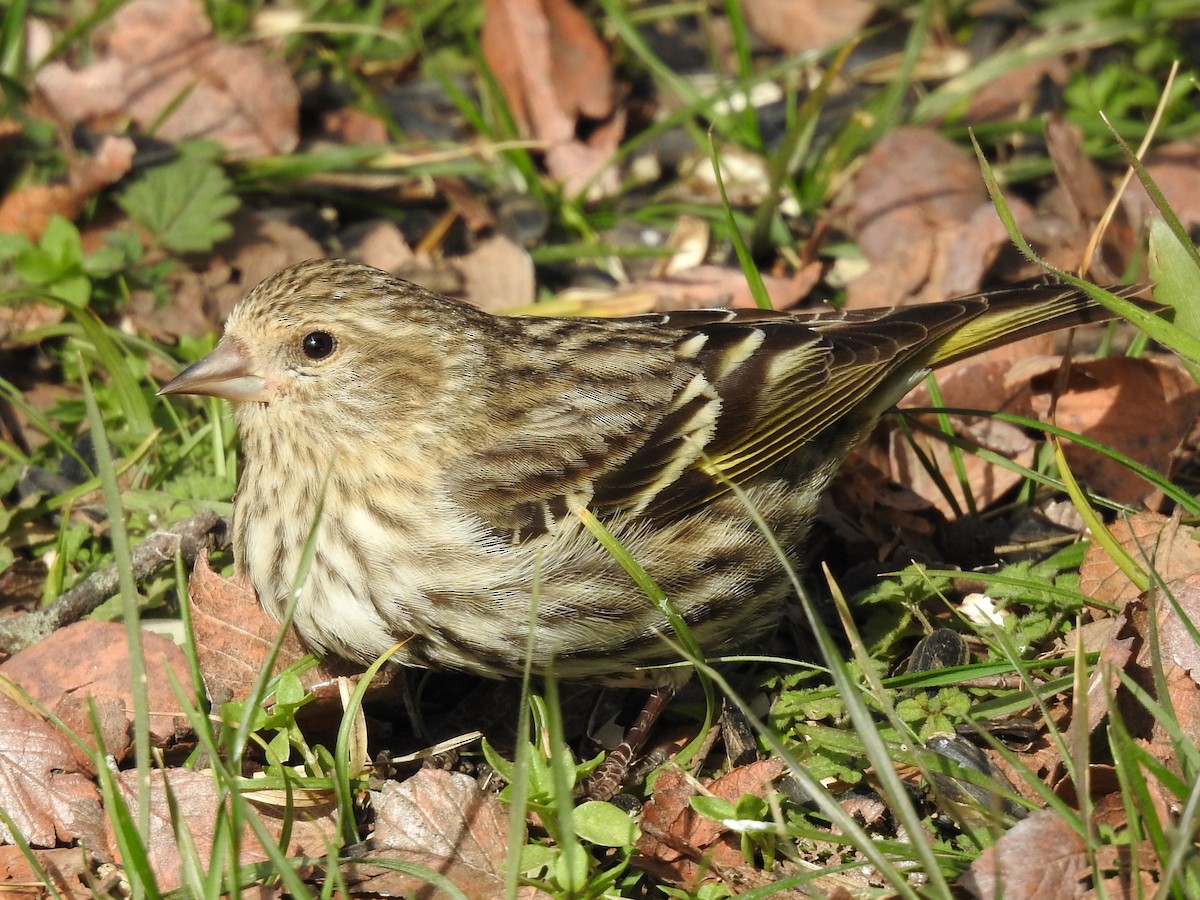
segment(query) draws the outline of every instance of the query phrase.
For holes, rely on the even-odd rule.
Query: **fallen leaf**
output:
[[[696,792],[692,782],[678,771],[668,770],[659,775],[651,798],[644,806],[640,823],[643,833],[637,844],[638,852],[654,863],[654,871],[677,885],[690,885],[714,868],[745,868],[740,846],[740,838],[720,823],[699,814],[690,805],[690,799]],[[746,793],[764,797],[773,780],[783,773],[783,763],[778,760],[762,760],[732,770],[725,775],[705,785],[707,793],[734,803]]]
[[[1010,246],[1011,240],[994,207],[989,202],[980,205],[960,227],[949,229],[945,252],[937,256],[937,265],[930,268],[937,278],[932,292],[926,292],[929,299],[950,298],[979,291],[987,274],[1003,250]],[[1029,228],[1036,220],[1036,215],[1026,202],[1018,197],[1007,197],[1007,201],[1014,218],[1020,229]]]
[[[446,877],[471,900],[482,900],[503,895],[510,849],[507,842],[508,808],[493,794],[485,792],[467,775],[425,767],[403,782],[388,781],[374,798],[376,822],[372,851],[343,865],[342,873],[351,887],[373,895],[421,898],[425,900],[441,900],[449,895],[418,876],[372,865],[373,858],[414,863]],[[523,898],[545,897],[543,893],[525,887],[518,895]]]
[[[167,275],[169,301],[163,306],[150,291],[134,292],[127,310],[134,328],[163,342],[172,343],[182,334],[196,337],[209,334],[225,321],[234,306],[258,283],[281,269],[302,261],[326,256],[324,249],[303,230],[284,221],[242,207],[229,218],[235,233],[218,245],[208,259],[208,268],[201,272],[177,267]]]
[[[657,260],[650,274],[655,278],[670,277],[703,265],[708,252],[711,235],[711,228],[705,219],[688,215],[681,215],[677,219],[666,242],[664,249],[671,250],[671,254]]]
[[[545,143],[547,169],[569,194],[577,194],[608,166],[624,131],[624,113],[615,104],[615,89],[608,50],[598,38],[583,13],[567,0],[485,0],[481,42],[484,56],[522,132]],[[601,196],[613,193],[618,186],[616,169],[607,169],[594,191]],[[585,141],[576,136],[582,119],[595,125]]]
[[[876,10],[876,4],[862,0],[755,0],[742,7],[747,23],[764,41],[789,53],[800,53],[824,47],[857,35]]]
[[[535,300],[536,278],[533,263],[527,251],[507,236],[495,235],[482,241],[469,253],[452,261],[462,274],[465,285],[463,298],[482,309],[494,312],[530,304]]]
[[[1060,191],[1049,194],[1046,203],[1054,208],[1056,196],[1061,196],[1065,202],[1058,205],[1066,218],[1079,232],[1090,232],[1105,214],[1112,192],[1108,178],[1084,150],[1082,131],[1076,126],[1068,123],[1057,113],[1047,118],[1045,128],[1047,150],[1054,165]],[[1102,283],[1117,283],[1129,265],[1132,255],[1138,252],[1138,236],[1130,225],[1125,207],[1118,206],[1106,226],[1096,252],[1090,261],[1089,272],[1094,279]]]
[[[752,308],[755,304],[742,270],[710,265],[703,265],[660,279],[640,279],[622,287],[618,292],[621,297],[646,296],[642,311],[671,311],[680,309],[731,308]],[[773,309],[787,309],[795,306],[805,298],[821,277],[822,265],[813,263],[790,276],[763,275],[764,284]]]
[[[10,348],[31,345],[32,341],[28,333],[47,326],[58,324],[66,318],[67,312],[63,304],[54,304],[16,300],[13,302],[0,305],[0,345]],[[40,589],[38,595],[40,600]]]
[[[1186,229],[1194,229],[1200,222],[1200,145],[1194,139],[1176,141],[1150,151],[1143,160],[1147,169],[1169,205]],[[1122,200],[1130,212],[1130,218],[1135,227],[1141,228],[1152,218],[1160,215],[1138,179],[1133,179]]]
[[[73,153],[68,158],[66,184],[32,185],[11,191],[0,200],[0,233],[20,233],[33,240],[38,240],[52,216],[57,214],[69,220],[76,219],[88,201],[105,188],[119,181],[131,170],[135,144],[127,137],[105,136],[92,157]]]
[[[385,145],[391,142],[385,122],[379,117],[352,107],[340,107],[325,112],[322,117],[322,129],[326,138],[337,143],[354,146]]]
[[[1161,473],[1200,413],[1200,391],[1191,377],[1181,366],[1161,361],[1120,356],[1072,363],[1065,391],[1054,404],[1054,423],[1116,450]],[[1075,476],[1093,490],[1120,503],[1146,502],[1154,492],[1144,480],[1120,463],[1075,444],[1064,441],[1064,452]],[[1048,418],[1058,375],[1057,370],[1032,378],[1033,407],[1039,416]],[[1012,378],[1027,378],[1029,373],[1014,366]]]
[[[1108,844],[1098,848],[1095,852],[1097,867],[1102,873],[1113,873],[1103,880],[1103,886],[1094,886],[1082,895],[1083,900],[1150,897],[1158,895],[1161,888],[1161,857],[1149,840],[1143,840],[1131,846],[1124,844]],[[1122,802],[1119,794],[1114,794],[1114,803]],[[1158,821],[1166,821],[1166,817],[1160,817]]]
[[[1007,900],[1064,900],[1081,897],[1084,887],[1079,877],[1090,870],[1084,843],[1076,831],[1052,809],[1038,810],[1011,828],[994,845],[983,852],[959,880],[959,886],[971,897],[987,900],[1002,896]]]
[[[840,468],[823,501],[821,519],[832,524],[838,541],[850,559],[873,559],[879,563],[891,558],[896,547],[906,548],[908,558],[931,557],[935,554],[933,541],[946,520],[934,503],[902,484],[898,483],[876,463],[880,455],[873,447],[863,445],[857,449]]]
[[[921,496],[948,517],[955,516],[955,507],[922,462],[913,442],[946,480],[959,511],[966,512],[971,508],[966,495],[974,499],[974,508],[985,509],[1024,480],[1018,473],[969,453],[960,454],[966,477],[965,489],[956,476],[951,449],[945,442],[918,432],[911,440],[897,428],[889,433],[890,479]],[[1053,348],[1052,338],[1043,335],[966,359],[951,368],[939,371],[936,376],[942,405],[949,408],[980,409],[1030,416],[1031,411],[1029,382],[1006,378],[1014,359],[1027,354],[1038,355]],[[952,416],[951,421],[957,434],[1023,466],[1031,466],[1036,445],[1021,428],[995,419]],[[901,407],[925,407],[933,405],[928,386],[921,385],[902,400]],[[931,426],[936,423],[928,416],[925,420]]]
[[[23,838],[33,847],[52,847],[59,843],[72,843],[88,831],[86,823],[100,819],[100,797],[92,778],[93,772],[91,759],[52,724],[29,710],[8,695],[0,692],[0,719],[4,724],[0,731],[0,808],[4,809]],[[0,822],[0,843],[13,843],[13,837],[7,826]]]
[[[1200,684],[1200,644],[1196,640],[1192,629],[1200,626],[1200,574],[1192,574],[1181,582],[1177,581],[1171,584],[1172,598],[1161,598],[1156,605],[1158,624],[1157,633],[1163,660],[1178,667]]]
[[[84,855],[78,848],[34,849],[33,855],[60,896],[69,900],[85,900],[99,896],[92,888],[93,878]],[[47,896],[41,876],[33,869],[20,846],[0,846],[0,882],[5,900],[41,900]]]
[[[926,284],[935,273],[935,257],[943,255],[962,227],[988,199],[974,157],[933,130],[911,127],[898,129],[881,140],[870,150],[849,186],[850,198],[847,211],[853,233],[865,258],[879,271],[875,278],[894,277],[902,286],[889,298],[865,297],[854,288],[859,279],[848,286],[848,303],[857,309],[862,305],[894,305]]]
[[[212,571],[204,555],[197,560],[188,583],[197,656],[207,692],[214,706],[245,699],[265,663],[269,650],[279,633],[281,625],[263,610],[247,580],[243,578],[226,578]],[[336,700],[336,682],[339,677],[360,674],[363,668],[342,660],[332,659],[303,673],[301,681],[305,688],[316,693],[319,700]],[[274,672],[278,672],[302,658],[309,652],[293,629],[288,629],[275,662]]]
[[[396,224],[388,219],[372,223],[357,239],[353,246],[347,248],[347,258],[363,264],[395,273],[416,264],[415,253]]]
[[[285,64],[267,60],[258,48],[228,44],[216,38],[200,3],[189,0],[133,0],[122,5],[112,17],[110,34],[97,62],[77,72],[58,60],[43,65],[33,77],[37,88],[58,119],[72,125],[84,122],[103,127],[106,120],[127,116],[143,129],[154,127],[157,138],[174,141],[204,138],[222,144],[231,158],[240,159],[291,152],[298,143],[299,93]]]
[[[128,746],[134,706],[130,673],[130,651],[123,624],[84,619],[59,629],[0,665],[0,673],[21,686],[30,696],[58,715],[86,742],[91,743],[92,737],[87,711],[87,700],[94,700],[99,707],[106,752],[121,760]],[[186,658],[179,647],[162,636],[143,631],[141,635],[142,650],[146,671],[150,738],[155,747],[172,745],[178,736],[191,728],[166,673],[170,671],[187,694],[193,707],[198,701],[190,695],[191,677]]]
[[[1038,59],[1003,71],[971,95],[968,106],[960,120],[965,123],[977,123],[1010,120],[1027,117],[1031,98],[1035,98],[1043,81],[1060,88],[1066,85],[1071,75],[1071,69],[1062,57],[1053,57],[1048,59]]]
[[[1200,547],[1193,529],[1182,527],[1178,515],[1169,518],[1157,513],[1145,511],[1132,516],[1119,519],[1110,526],[1109,531],[1123,548],[1146,568],[1153,567],[1168,584],[1200,571]],[[1095,601],[1122,609],[1140,595],[1140,589],[1134,585],[1098,543],[1094,543],[1089,547],[1080,570],[1080,591]]]
[[[173,768],[168,770],[152,770],[150,780],[149,834],[142,835],[158,889],[165,892],[178,888],[181,883],[182,863],[177,838],[180,829],[189,836],[201,861],[210,860],[217,834],[218,804],[220,799],[212,772]],[[281,839],[285,829],[285,813],[290,837],[283,853],[293,856],[323,857],[339,841],[336,815],[336,802],[331,800],[327,807],[281,810],[261,806],[256,809],[259,820],[274,839]],[[244,866],[265,860],[269,857],[247,823],[238,842],[239,859],[224,861],[226,867]],[[128,806],[133,821],[137,822],[140,814],[136,770],[120,772],[116,780],[118,791]],[[120,853],[110,821],[107,817],[110,858],[121,860]],[[229,836],[223,827],[220,839],[228,840]],[[172,799],[168,803],[168,785]]]

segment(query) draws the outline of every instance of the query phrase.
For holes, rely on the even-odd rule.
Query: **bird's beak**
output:
[[[213,351],[184,370],[160,389],[159,394],[190,394],[207,395],[226,399],[236,402],[263,401],[268,400],[266,380],[255,369],[252,359],[240,341],[227,337],[222,339]]]

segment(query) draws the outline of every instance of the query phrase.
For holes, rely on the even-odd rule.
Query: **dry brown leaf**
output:
[[[91,734],[85,701],[90,698],[98,702],[106,751],[121,760],[127,747],[133,706],[130,672],[130,652],[123,624],[83,619],[60,629],[0,665],[0,673],[18,684],[35,699],[64,719],[74,732],[90,743]],[[159,635],[144,631],[140,637],[148,677],[147,696],[151,715],[149,724],[152,743],[159,748],[173,743],[178,735],[191,729],[166,674],[169,670],[185,691],[190,691],[191,679],[185,655],[177,645]]]
[[[1083,892],[1080,875],[1089,871],[1085,844],[1076,831],[1053,810],[1046,809],[1035,812],[1012,828],[979,856],[958,882],[968,896],[985,900],[1003,896],[1006,900],[1064,900],[1081,897]]]
[[[1006,379],[1014,357],[1051,350],[1053,342],[1049,336],[1039,336],[965,360],[947,370],[939,371],[937,379],[943,405],[950,408],[981,409],[1025,415],[1031,414],[1029,382]],[[897,429],[889,434],[889,478],[925,499],[948,517],[954,516],[954,507],[923,464],[908,438]],[[1032,463],[1035,450],[1034,441],[1019,427],[995,419],[952,417],[956,433],[1026,467]],[[960,456],[967,476],[966,488],[979,510],[992,504],[1022,481],[1020,474],[966,452]],[[914,439],[924,455],[933,460],[935,470],[945,478],[960,511],[970,510],[962,485],[956,476],[950,448],[944,441],[918,433]],[[902,401],[901,407],[932,406],[930,391],[922,384]]]
[[[135,149],[131,139],[118,136],[106,136],[92,157],[73,154],[68,159],[67,184],[33,185],[12,191],[0,199],[0,233],[20,233],[34,241],[40,237],[51,217],[57,214],[72,221],[79,215],[87,201],[108,186],[116,183],[130,171]]]
[[[1177,141],[1149,151],[1144,160],[1147,169],[1169,205],[1186,229],[1194,229],[1200,222],[1200,145],[1194,139],[1187,141]],[[1151,218],[1160,215],[1138,179],[1134,179],[1124,195],[1123,200],[1130,212],[1130,218],[1136,228],[1144,227]]]
[[[391,220],[381,220],[372,224],[358,238],[353,246],[347,248],[346,257],[357,262],[393,273],[412,267],[416,264],[416,256],[399,228]]]
[[[876,4],[863,0],[755,0],[744,5],[743,11],[748,25],[765,41],[790,53],[799,53],[824,47],[830,44],[848,39],[858,33],[875,12]]]
[[[1200,574],[1192,574],[1181,582],[1177,581],[1170,585],[1174,603],[1164,597],[1157,603],[1158,637],[1164,662],[1168,661],[1200,683],[1200,645],[1194,636],[1196,629],[1200,629]]]
[[[667,770],[656,781],[653,795],[643,808],[641,823],[643,833],[636,848],[652,865],[655,872],[675,884],[692,884],[710,871],[746,867],[740,848],[740,839],[717,822],[694,811],[688,802],[695,793],[694,784],[679,771]],[[746,793],[765,796],[773,780],[783,773],[783,763],[778,760],[762,760],[735,769],[705,786],[709,793],[734,803]]]
[[[966,481],[965,486],[956,471],[952,451],[947,443],[922,435],[915,435],[913,439],[941,476],[954,499],[953,503],[919,458],[912,442],[898,430],[891,433],[891,476],[893,480],[927,500],[948,518],[956,517],[955,504],[958,511],[965,514],[972,509],[971,497],[975,509],[984,510],[1023,481],[1020,473],[992,463],[972,453],[962,453],[959,458]],[[1021,429],[1007,423],[989,419],[964,421],[955,417],[956,432],[973,443],[1006,457],[1018,465],[1028,467],[1034,462],[1035,444]]]
[[[1087,690],[1087,721],[1086,734],[1090,736],[1109,715],[1111,698],[1115,696],[1120,686],[1120,674],[1126,672],[1133,657],[1135,638],[1126,632],[1128,618],[1123,612],[1116,616],[1085,623],[1082,635],[1085,652],[1099,651],[1100,655],[1096,666],[1090,675]],[[1072,632],[1063,639],[1064,647],[1074,648],[1076,632]],[[1066,740],[1073,745],[1073,734],[1068,734]]]
[[[1049,117],[1045,127],[1048,152],[1054,165],[1060,189],[1048,195],[1046,203],[1051,208],[1058,208],[1075,229],[1082,233],[1090,233],[1103,217],[1112,195],[1112,188],[1107,177],[1084,151],[1081,130],[1056,114]],[[1089,262],[1089,275],[1100,283],[1114,283],[1119,281],[1137,248],[1138,236],[1130,225],[1125,208],[1118,206],[1106,227],[1097,250]]]
[[[441,176],[434,179],[438,194],[446,199],[450,207],[463,222],[473,235],[496,227],[497,222],[487,198],[478,196],[477,191],[464,178],[457,176]]]
[[[168,784],[181,825],[195,845],[200,861],[211,859],[218,813],[218,792],[211,772],[174,768],[151,771],[149,833],[143,836],[158,888],[163,891],[175,890],[181,884],[181,859],[167,793]],[[295,856],[325,856],[330,846],[336,846],[340,837],[336,817],[336,802],[331,800],[329,806],[286,811],[290,818],[290,842],[283,852]],[[248,865],[268,858],[249,825],[245,825],[239,843],[240,859],[225,862],[226,866]],[[129,769],[117,775],[116,785],[136,823],[139,816],[137,772]],[[284,828],[283,811],[259,806],[258,817],[274,839],[281,839]],[[113,859],[120,859],[120,851],[108,820],[108,851]]]
[[[31,340],[23,334],[33,330],[62,322],[67,317],[67,311],[63,304],[51,304],[32,301],[17,302],[0,304],[0,345],[11,347],[28,345]]]
[[[619,296],[646,295],[647,299],[643,311],[666,311],[701,308],[751,308],[755,305],[744,275],[740,270],[711,265],[703,265],[660,279],[641,279],[623,287]],[[763,280],[773,309],[787,309],[793,307],[805,298],[821,277],[822,268],[819,263],[813,263],[790,276],[783,277],[764,274]]]
[[[883,299],[874,291],[866,297],[855,279],[848,287],[848,303],[854,307],[862,305],[894,305],[930,281],[945,265],[935,259],[945,256],[962,227],[987,200],[976,162],[967,152],[932,129],[900,128],[878,142],[867,156],[850,185],[851,197],[848,212],[854,236],[866,259],[878,270],[874,279],[895,278],[901,286]]]
[[[1159,472],[1165,474],[1173,452],[1187,435],[1200,411],[1200,392],[1191,376],[1180,366],[1157,360],[1115,357],[1072,363],[1066,389],[1054,405],[1056,424],[1106,445]],[[1075,476],[1094,490],[1120,503],[1146,502],[1155,492],[1138,476],[1116,461],[1066,441],[1063,450]],[[1032,379],[1034,411],[1043,418],[1048,418],[1058,376],[1057,370]],[[1028,378],[1028,373],[1014,368],[1012,378]]]
[[[78,848],[59,848],[55,849],[36,849],[33,853],[39,864],[49,877],[54,888],[65,900],[87,900],[102,895],[89,884],[99,879],[93,879],[84,853]],[[33,869],[20,847],[10,845],[0,847],[0,889],[5,900],[43,900],[48,894],[41,878]]]
[[[1144,840],[1131,847],[1121,844],[1108,844],[1097,849],[1094,855],[1101,873],[1113,873],[1103,880],[1103,887],[1095,886],[1083,893],[1082,900],[1135,900],[1139,898],[1160,896],[1161,858],[1149,840]],[[1120,797],[1116,794],[1114,802],[1120,802]]]
[[[211,570],[206,556],[200,556],[188,581],[197,654],[207,693],[215,706],[234,700],[243,700],[265,663],[269,649],[279,633],[280,625],[263,610],[247,580],[243,578],[226,578]],[[337,679],[361,674],[363,667],[332,657],[301,675],[301,684],[322,702],[338,702]],[[292,628],[285,635],[273,669],[277,673],[297,661],[309,652]],[[373,682],[373,689],[385,686],[391,679],[392,669],[386,666]]]
[[[821,517],[833,525],[837,539],[850,559],[872,559],[881,562],[892,557],[892,553],[898,546],[908,548],[908,555],[932,557],[935,553],[932,540],[946,519],[930,501],[889,477],[876,462],[881,455],[873,447],[860,447],[841,466],[827,494],[828,503],[823,506]]]
[[[375,799],[376,825],[372,852],[343,866],[343,875],[354,890],[387,897],[419,897],[423,900],[440,900],[448,895],[418,877],[371,864],[374,858],[403,861],[423,866],[451,880],[470,900],[486,900],[503,895],[509,848],[507,842],[508,810],[495,795],[483,791],[475,780],[463,774],[425,767],[404,782],[386,782]],[[546,896],[527,888],[519,894],[523,899]]]
[[[1135,663],[1141,671],[1137,677],[1144,683],[1158,685],[1152,674],[1161,670],[1166,696],[1157,698],[1163,706],[1172,710],[1175,722],[1184,739],[1193,745],[1200,746],[1200,647],[1193,635],[1200,626],[1200,574],[1192,573],[1184,578],[1168,582],[1169,597],[1156,590],[1131,609],[1130,622],[1139,640],[1140,648]],[[1160,760],[1174,773],[1182,774],[1178,752],[1174,739],[1158,718],[1153,718],[1146,746],[1147,751]],[[1153,614],[1155,627],[1150,627],[1149,618]]]
[[[527,251],[507,236],[497,234],[480,242],[471,252],[454,260],[454,264],[462,274],[465,285],[463,298],[475,305],[490,312],[496,312],[533,303],[536,291],[536,278],[533,263]]]
[[[1071,75],[1071,70],[1063,58],[1056,58],[1035,60],[1000,73],[971,96],[968,107],[960,119],[965,123],[975,123],[1028,118],[1042,82],[1046,80],[1057,86],[1065,86]]]
[[[1098,603],[1116,606],[1118,614],[1087,624],[1086,629],[1104,628],[1099,640],[1085,638],[1085,649],[1099,644],[1101,657],[1088,685],[1088,734],[1092,733],[1109,713],[1110,700],[1120,689],[1119,672],[1139,676],[1132,668],[1147,669],[1150,631],[1146,626],[1146,599],[1097,541],[1089,547],[1080,570],[1080,591]],[[1109,531],[1133,558],[1154,571],[1174,590],[1188,598],[1194,588],[1188,581],[1200,567],[1200,548],[1191,529],[1182,529],[1178,511],[1171,519],[1148,511],[1116,522]],[[1188,672],[1195,671],[1196,649],[1190,636],[1164,598],[1158,600],[1160,646],[1166,660],[1177,660]],[[1180,690],[1179,700],[1188,708],[1197,702],[1190,688]],[[1130,720],[1138,714],[1125,711]],[[1184,609],[1192,609],[1192,599]]]
[[[606,47],[598,38],[583,14],[567,0],[485,0],[481,41],[484,55],[522,132],[546,143],[546,169],[561,183],[568,194],[576,194],[609,164],[623,134],[624,112],[616,106],[611,61]],[[617,188],[617,172],[610,168],[596,185],[596,194],[609,195]],[[585,142],[576,136],[580,118],[598,123]]]
[[[1174,717],[1174,724],[1186,745],[1200,746],[1200,688],[1197,684],[1194,674],[1164,659],[1163,681],[1166,689],[1164,701],[1168,701]],[[1155,718],[1149,740],[1145,746],[1146,751],[1156,758],[1177,776],[1187,776],[1180,759],[1179,747],[1173,735],[1174,729],[1170,732],[1159,720]]]
[[[707,220],[692,215],[682,215],[677,218],[663,248],[673,252],[656,261],[650,273],[653,278],[670,277],[703,265],[708,253],[711,236],[711,228]]]
[[[1127,552],[1145,567],[1153,566],[1163,580],[1168,583],[1184,578],[1200,570],[1200,548],[1193,529],[1182,528],[1177,515],[1170,518],[1151,512],[1143,512],[1131,517],[1120,519],[1110,527],[1110,532]],[[1088,550],[1080,571],[1080,591],[1098,602],[1122,608],[1141,593],[1098,544],[1093,544]]]
[[[962,226],[949,228],[944,236],[949,239],[945,252],[937,257],[931,271],[935,280],[931,291],[924,294],[929,299],[944,299],[980,291],[985,277],[1002,251],[1010,246],[1011,240],[1003,224],[990,203],[980,205]],[[1036,216],[1032,208],[1022,199],[1014,196],[1006,199],[1018,227],[1024,230],[1036,222]]]
[[[34,847],[52,847],[59,843],[71,843],[90,832],[90,824],[100,819],[100,795],[92,780],[93,771],[90,758],[48,721],[30,711],[6,694],[0,695],[0,803],[26,841]],[[7,826],[0,823],[0,843],[14,843]]]
[[[352,107],[341,107],[325,112],[322,117],[322,128],[324,137],[334,142],[356,146],[385,145],[390,143],[390,136],[383,120],[377,116]]]
[[[101,128],[107,119],[129,117],[141,128],[155,127],[157,137],[173,141],[203,138],[221,143],[233,159],[288,153],[298,144],[299,93],[285,64],[266,59],[259,49],[228,44],[215,38],[202,5],[192,0],[133,0],[122,5],[111,19],[112,27],[99,61],[86,69],[74,72],[64,62],[52,61],[39,68],[34,85],[59,120],[71,125],[86,122]]]
[[[1113,564],[1092,549],[1081,570],[1081,588],[1101,592],[1105,600],[1119,604],[1123,611],[1112,620],[1113,643],[1105,648],[1089,689],[1089,727],[1094,729],[1103,713],[1109,712],[1109,699],[1116,696],[1125,726],[1144,743],[1145,749],[1179,775],[1178,753],[1173,739],[1159,719],[1148,714],[1141,702],[1129,696],[1115,675],[1121,670],[1156,695],[1162,685],[1167,696],[1155,696],[1159,703],[1172,709],[1177,726],[1187,741],[1200,744],[1200,647],[1193,636],[1200,619],[1200,554],[1193,529],[1181,529],[1179,513],[1169,519],[1144,512],[1130,523],[1117,522],[1111,530],[1128,552],[1157,574],[1166,584],[1166,593],[1156,588],[1141,594],[1113,569]]]

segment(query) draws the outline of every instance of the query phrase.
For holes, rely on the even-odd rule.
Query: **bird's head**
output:
[[[163,386],[160,394],[198,394],[224,398],[240,405],[239,422],[246,416],[306,416],[310,427],[329,427],[352,411],[356,419],[385,412],[392,417],[426,411],[445,387],[447,368],[469,343],[463,340],[479,312],[463,304],[442,298],[379,270],[339,260],[312,260],[284,270],[261,283],[233,310],[217,348]]]

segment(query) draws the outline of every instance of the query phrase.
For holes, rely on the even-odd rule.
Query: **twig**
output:
[[[62,626],[79,620],[91,612],[119,590],[116,564],[95,572],[43,608],[0,622],[0,652],[10,655],[32,645]],[[204,510],[166,530],[155,531],[133,550],[131,562],[135,580],[140,581],[150,577],[173,562],[176,554],[181,553],[186,566],[190,567],[199,553],[229,546],[230,530],[226,521],[214,511]]]

